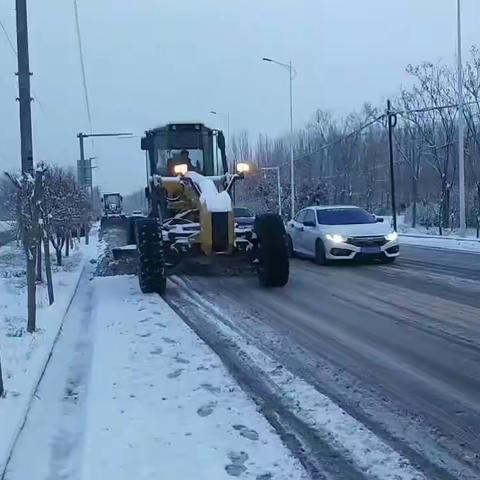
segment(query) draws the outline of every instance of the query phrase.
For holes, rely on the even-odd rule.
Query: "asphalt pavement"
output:
[[[405,457],[430,479],[480,479],[480,255],[431,248],[404,246],[397,262],[391,265],[369,264],[345,264],[321,267],[307,260],[293,259],[291,266],[291,281],[285,289],[266,290],[258,286],[255,278],[231,277],[182,277],[184,281],[234,324],[235,328],[270,355],[331,399]],[[168,294],[169,301],[220,354],[219,339],[205,330],[199,313],[185,307],[188,291],[171,288]],[[342,471],[342,478],[359,478],[347,469]]]

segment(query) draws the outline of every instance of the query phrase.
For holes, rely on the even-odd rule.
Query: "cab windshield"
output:
[[[168,172],[172,177],[174,174],[174,165],[187,164],[189,171],[195,171],[202,174],[204,170],[204,162],[203,151],[200,149],[188,149],[190,150],[172,149],[170,150],[158,149],[157,173]]]
[[[105,204],[110,205],[114,204],[115,205],[119,205],[120,203],[120,197],[117,195],[106,195],[104,198]]]

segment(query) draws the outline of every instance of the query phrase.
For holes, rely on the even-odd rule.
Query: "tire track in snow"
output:
[[[340,469],[343,462],[345,470],[342,474],[342,478],[358,478],[355,470],[367,478],[374,478],[384,480],[423,480],[427,478],[420,472],[405,458],[327,397],[319,392],[311,385],[293,374],[257,348],[250,344],[230,327],[228,319],[222,319],[222,312],[191,289],[186,290],[185,285],[180,279],[173,279],[184,302],[189,302],[197,314],[202,311],[202,318],[210,323],[234,345],[244,364],[249,364],[256,369],[273,390],[279,403],[310,431],[310,438],[303,432],[299,432],[304,442],[311,447],[313,438],[321,440],[330,448],[338,452],[339,457],[334,462],[334,470]],[[175,309],[182,311],[182,305],[166,298]],[[187,316],[186,321],[198,332],[198,323],[189,321]],[[323,465],[325,469],[331,470],[333,465]],[[203,339],[210,344],[212,339]]]

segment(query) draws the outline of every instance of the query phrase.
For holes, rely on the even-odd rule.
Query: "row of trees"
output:
[[[27,254],[27,261],[34,262],[36,269],[36,281],[42,281],[42,245],[44,256],[45,268],[47,275],[50,270],[50,244],[55,252],[57,265],[61,265],[63,248],[67,257],[71,247],[73,234],[79,236],[82,231],[88,240],[88,224],[92,216],[91,203],[88,193],[78,185],[74,173],[70,170],[61,167],[38,164],[34,179],[29,175],[6,174],[0,181],[0,216],[7,220],[15,220],[19,236]],[[49,300],[51,305],[54,299],[52,291]],[[35,330],[35,325],[29,325],[29,331]]]
[[[19,238],[21,239],[26,255],[27,265],[27,281],[28,311],[27,330],[32,333],[36,328],[36,284],[43,281],[43,270],[45,273],[50,304],[54,303],[54,296],[50,250],[52,244],[56,254],[56,264],[61,266],[63,248],[67,257],[73,242],[72,235],[80,236],[82,230],[88,243],[89,222],[92,216],[91,204],[88,193],[79,187],[72,172],[61,167],[38,164],[34,177],[28,174],[20,175],[8,174],[0,180],[0,218],[7,220],[15,220]],[[0,366],[0,397],[3,393],[3,385]]]
[[[392,103],[397,119],[394,135],[396,190],[397,203],[405,210],[412,225],[436,226],[440,228],[452,228],[458,224],[458,193],[457,82],[455,70],[446,64],[426,62],[415,66],[409,65],[406,69],[412,79],[411,87],[401,89]],[[366,104],[359,113],[353,113],[343,119],[336,119],[328,112],[317,110],[308,124],[294,133],[296,203],[298,209],[312,203],[354,203],[382,214],[390,210],[390,197],[388,143],[385,108]],[[480,205],[480,54],[477,48],[472,48],[464,69],[465,110],[464,117],[466,128],[465,144],[467,207],[467,224],[478,228]],[[259,166],[280,165],[281,171],[283,211],[289,213],[290,195],[289,140],[287,136],[274,139],[261,134],[253,145],[246,131],[233,136],[231,143],[231,154],[234,162],[250,160]],[[266,172],[262,175],[254,175],[238,186],[238,201],[262,211],[276,205],[276,180],[272,174]]]

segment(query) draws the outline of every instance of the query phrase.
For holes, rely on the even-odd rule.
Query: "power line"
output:
[[[301,160],[339,143],[347,139],[360,133],[367,128],[386,117],[388,113],[384,113],[375,118],[349,133],[338,139],[325,144],[313,151],[296,158],[295,160]],[[448,104],[444,105],[421,108],[401,110],[394,110],[389,113],[392,115],[398,115],[402,116],[413,113],[423,113],[431,111],[438,111],[451,108],[458,108],[458,104]],[[477,100],[476,101],[465,102],[464,105],[471,105],[478,104]]]
[[[3,31],[7,41],[11,49],[15,56],[17,55],[17,52],[15,47],[9,36],[7,31],[3,23],[0,18],[0,25]]]
[[[432,111],[438,111],[451,108],[458,108],[459,104],[445,104],[447,105],[434,106],[414,109],[410,109],[394,111],[390,113],[404,116],[402,115],[413,113],[422,113]],[[476,101],[472,101],[468,102],[464,102],[463,105],[473,105],[479,103]]]
[[[347,139],[360,133],[365,129],[384,118],[387,114],[383,114],[364,124],[358,128],[336,140],[335,140],[323,145],[316,150],[313,151],[296,158],[295,160],[301,160],[310,156],[339,143]]]
[[[92,120],[90,106],[88,91],[86,76],[82,44],[80,25],[79,18],[77,0],[73,0],[76,28],[77,38],[79,53],[81,68],[85,103],[89,125],[90,133],[94,132],[93,131],[92,124]]]

